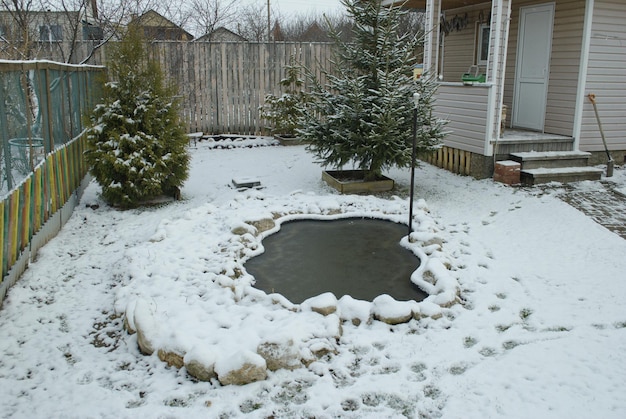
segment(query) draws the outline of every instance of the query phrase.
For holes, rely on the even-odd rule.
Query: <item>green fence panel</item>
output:
[[[74,66],[48,62],[17,62],[0,61],[0,174],[3,197],[0,201],[0,266],[2,273],[0,284],[23,252],[27,251],[33,237],[59,208],[68,202],[73,192],[77,189],[88,170],[84,157],[86,138],[82,135],[85,113],[94,107],[102,90],[100,83],[105,79],[95,76],[104,72],[104,67]]]

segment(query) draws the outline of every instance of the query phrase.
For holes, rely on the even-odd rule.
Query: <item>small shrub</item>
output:
[[[130,27],[128,32],[110,56],[109,75],[113,79],[104,85],[103,102],[96,107],[90,116],[90,127],[87,131],[87,150],[85,154],[91,172],[102,188],[102,196],[109,204],[126,208],[136,207],[144,201],[163,194],[178,197],[179,188],[188,176],[189,157],[186,150],[188,140],[178,113],[177,103],[173,98],[177,89],[165,83],[158,63],[148,60],[141,37],[137,28]]]
[[[300,125],[300,121],[303,115],[303,107],[307,100],[307,94],[302,90],[304,83],[300,76],[300,68],[296,63],[293,56],[290,60],[290,65],[286,67],[286,77],[281,80],[280,84],[284,92],[281,96],[276,96],[272,94],[266,95],[264,105],[260,107],[261,117],[270,124],[269,130],[273,133],[293,136]]]

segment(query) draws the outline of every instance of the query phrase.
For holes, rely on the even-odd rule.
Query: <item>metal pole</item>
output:
[[[413,114],[412,139],[412,146],[411,169],[410,196],[409,208],[409,212],[408,235],[410,241],[410,235],[412,231],[413,210],[414,192],[414,180],[415,170],[416,154],[417,132],[417,110],[420,96],[418,93],[414,93],[413,98],[414,105]]]
[[[270,0],[267,0],[267,32],[268,42],[272,41],[271,40],[271,26],[270,7]]]

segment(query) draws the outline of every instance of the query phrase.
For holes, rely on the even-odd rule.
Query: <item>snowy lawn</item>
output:
[[[278,296],[255,291],[242,263],[262,251],[261,238],[277,229],[282,221],[304,217],[327,218],[353,215],[407,222],[409,170],[393,170],[388,174],[397,181],[395,193],[373,197],[339,195],[321,182],[321,170],[301,146],[216,149],[204,141],[190,150],[193,156],[191,175],[183,190],[184,201],[145,209],[126,211],[111,210],[98,199],[98,187],[92,183],[65,229],[43,249],[16,286],[11,289],[0,313],[0,416],[14,418],[299,417],[590,418],[622,418],[626,416],[626,312],[622,306],[626,295],[626,242],[553,196],[559,189],[519,189],[457,176],[424,164],[417,171],[414,233],[402,243],[423,260],[413,279],[434,294],[425,303],[398,304],[382,297],[373,304],[325,295],[296,307]],[[255,352],[258,345],[275,343],[307,361],[300,368],[268,371],[266,379],[242,386],[198,381],[189,376],[186,368],[170,367],[158,358],[156,348],[214,365],[217,373],[227,371],[243,359],[262,364]],[[141,322],[156,352],[147,357],[139,352],[137,335],[124,332],[124,324],[134,327]],[[393,326],[367,317],[406,312],[407,304],[415,319]],[[232,178],[251,176],[261,181],[262,189],[239,191],[232,187]],[[337,312],[323,316],[311,308],[336,304]],[[615,180],[626,186],[623,169],[617,169]],[[459,303],[440,305],[456,298]]]

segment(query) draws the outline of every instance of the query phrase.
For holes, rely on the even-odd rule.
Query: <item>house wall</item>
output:
[[[458,83],[452,84],[443,83],[438,87],[436,105],[433,112],[435,116],[449,121],[444,130],[450,133],[446,138],[445,142],[447,146],[480,154],[484,153],[487,124],[486,118],[490,88],[486,86],[464,86]],[[454,118],[449,117],[454,114]]]
[[[10,11],[0,11],[0,26],[8,42],[0,42],[0,59],[18,60],[31,59],[35,58],[63,62],[71,61],[72,49],[72,42],[83,39],[83,28],[82,19],[78,12],[40,12],[30,11],[27,15],[29,26],[28,35],[31,42],[27,49],[23,41],[24,37]],[[60,25],[62,42],[54,40],[50,41],[40,41],[40,28],[44,25]]]
[[[445,11],[445,19],[449,25],[453,25],[455,18],[464,18],[467,12],[467,26],[458,30],[452,26],[444,36],[444,40],[443,51],[444,59],[440,66],[440,72],[443,76],[443,80],[447,82],[460,82],[463,74],[467,72],[470,66],[475,64],[476,51],[475,47],[477,36],[477,31],[482,18],[484,23],[489,23],[489,19],[491,11],[491,1],[477,6]],[[485,72],[485,66],[480,66],[482,74]]]
[[[555,0],[555,9],[549,81],[544,131],[548,133],[570,136],[574,134],[574,122],[579,69],[581,57],[585,8],[585,0]],[[520,7],[550,3],[545,0],[514,0],[512,4],[512,10],[505,83],[504,104],[512,109],[514,90]]]
[[[553,0],[555,11],[550,68],[550,79],[548,83],[548,93],[544,131],[549,133],[572,136],[574,132],[574,123],[579,66],[580,66],[585,8],[585,0]],[[452,30],[444,38],[444,58],[442,72],[444,81],[460,81],[462,75],[475,63],[477,31],[481,15],[487,20],[491,11],[491,2],[474,6],[446,11],[446,20],[450,21],[455,16],[464,16],[467,12],[470,24],[460,31]],[[550,0],[513,0],[511,18],[503,101],[511,115],[514,91],[520,7],[550,3]],[[481,65],[481,71],[485,73],[485,68]],[[620,0],[612,0],[615,4]]]
[[[619,163],[624,162],[626,145],[626,33],[624,29],[626,20],[626,6],[623,0],[595,0],[589,54],[589,60],[585,94],[594,93],[596,97],[597,105],[606,139],[610,150],[622,150],[622,153],[614,153],[613,158]],[[585,151],[598,152],[604,151],[601,137],[593,108],[590,101],[585,98],[580,139],[580,149]]]

